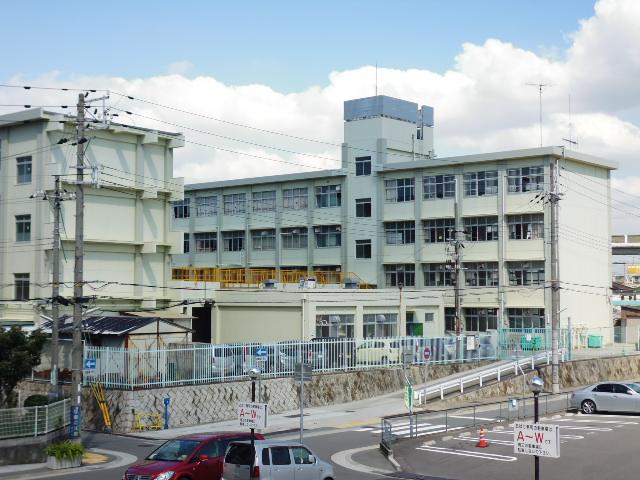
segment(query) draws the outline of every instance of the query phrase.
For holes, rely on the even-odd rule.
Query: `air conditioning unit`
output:
[[[346,278],[344,281],[344,288],[347,289],[359,289],[359,283],[356,279],[352,278]]]
[[[263,285],[265,289],[275,289],[278,287],[278,283],[277,279],[268,279],[264,281]]]

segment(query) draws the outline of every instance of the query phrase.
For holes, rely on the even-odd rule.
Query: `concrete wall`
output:
[[[68,434],[68,428],[66,428],[35,437],[28,437],[13,439],[8,439],[0,440],[0,466],[7,465],[38,463],[46,462],[47,457],[45,451],[46,447],[51,443],[66,438]]]
[[[170,427],[179,427],[232,419],[237,416],[237,402],[250,400],[251,385],[249,381],[132,391],[107,390],[106,396],[113,421],[113,433],[131,432],[134,425],[134,412],[163,413],[163,400],[168,394],[171,398],[170,411]],[[305,406],[319,406],[335,404],[370,398],[400,390],[404,385],[402,369],[390,370],[385,369],[314,376],[313,381],[305,385]],[[261,387],[263,401],[268,402],[271,415],[298,408],[298,385],[290,378],[263,380]],[[479,366],[475,364],[434,365],[428,368],[414,367],[411,371],[417,383],[438,378]],[[84,427],[90,429],[102,429],[103,424],[100,412],[88,389],[83,392],[86,409],[84,413]]]

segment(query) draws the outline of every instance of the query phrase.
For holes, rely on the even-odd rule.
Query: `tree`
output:
[[[0,405],[11,406],[15,405],[14,390],[19,381],[29,374],[35,366],[39,365],[41,355],[47,336],[38,329],[28,334],[17,327],[13,327],[5,331],[0,330]]]

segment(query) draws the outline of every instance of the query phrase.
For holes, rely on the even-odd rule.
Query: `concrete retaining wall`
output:
[[[35,437],[26,437],[14,439],[8,439],[0,440],[0,466],[5,465],[40,463],[46,461],[46,455],[45,450],[49,443],[68,437],[68,429],[63,429]]]

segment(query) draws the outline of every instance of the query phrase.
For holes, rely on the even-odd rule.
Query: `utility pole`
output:
[[[50,201],[53,208],[54,218],[52,256],[52,317],[51,360],[50,393],[50,397],[55,400],[59,399],[61,395],[59,384],[59,311],[60,296],[59,293],[60,271],[60,263],[59,259],[60,251],[60,223],[61,205],[62,201],[75,198],[75,194],[70,194],[61,190],[60,185],[60,177],[56,174],[54,184],[54,190],[52,198],[44,191],[38,191],[31,195],[30,198],[37,198]]]
[[[551,159],[550,170],[550,189],[549,200],[550,204],[551,242],[551,303],[552,315],[551,319],[552,335],[552,393],[559,393],[560,388],[559,383],[559,353],[560,299],[559,267],[558,254],[558,203],[560,199],[557,186],[558,165],[558,161],[555,157]],[[565,150],[562,146],[562,154],[564,160]]]
[[[81,412],[81,397],[83,360],[82,329],[83,280],[84,230],[84,145],[87,141],[84,136],[85,124],[85,95],[81,92],[78,97],[76,120],[77,172],[76,192],[75,251],[74,280],[73,336],[72,359],[71,422],[70,437],[80,439],[82,417]]]

